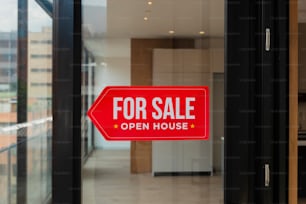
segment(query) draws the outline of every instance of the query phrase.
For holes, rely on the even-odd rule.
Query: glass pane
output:
[[[9,170],[10,174],[9,175],[9,189],[10,193],[9,198],[11,204],[15,204],[16,203],[17,195],[17,166],[16,162],[17,154],[17,150],[16,146],[12,146],[9,150],[8,152],[9,156]]]
[[[93,148],[93,127],[91,123],[87,117],[86,116],[87,110],[89,109],[89,105],[93,103],[94,97],[93,92],[94,94],[94,78],[95,60],[91,54],[91,53],[84,49],[83,51],[83,55],[82,74],[82,118],[81,122],[82,126],[82,155],[84,159],[88,157],[88,155],[92,152]]]
[[[210,137],[209,141],[199,140],[181,141],[125,142],[121,141],[112,142],[105,140],[99,131],[94,127],[94,152],[83,165],[83,203],[167,203],[223,203],[223,170],[224,100],[224,0],[209,1],[205,0],[156,0],[150,1],[128,0],[124,1],[108,0],[84,0],[82,5],[83,25],[83,54],[83,73],[82,78],[83,82],[82,93],[83,97],[89,93],[87,85],[93,86],[93,93],[96,99],[101,91],[107,86],[208,86],[210,90]],[[82,133],[87,132],[91,123],[85,114],[94,101],[82,99],[83,111],[82,121],[87,123],[82,125]],[[90,75],[89,66],[93,67],[93,81],[89,83]],[[89,60],[88,56],[93,56],[94,60]]]
[[[27,203],[43,203],[51,196],[51,142],[52,128],[51,124],[52,118],[52,39],[52,19],[40,5],[34,0],[29,0],[28,3],[28,59],[28,96],[27,100],[28,106],[28,121],[32,124],[27,130],[28,137],[27,150]]]
[[[16,114],[17,106],[17,48],[17,0],[4,0],[5,7],[0,8],[1,15],[2,17],[0,21],[0,130],[3,128],[8,127],[17,123],[17,112]],[[0,148],[5,148],[12,144],[16,143],[16,132],[10,132],[9,134],[0,131],[1,138],[0,141]],[[7,16],[12,16],[8,19]]]
[[[94,100],[94,80],[95,60],[93,56],[88,52],[87,53],[84,57],[85,60],[87,57],[87,64],[83,67],[84,73],[82,78],[82,82],[84,82],[82,92],[82,96],[86,102],[87,103],[82,103],[84,112],[83,111],[82,115],[85,116],[86,112],[89,108],[90,104],[92,104]],[[87,148],[86,155],[88,156],[94,148],[93,143],[93,126],[88,117],[84,117],[84,122],[86,126],[86,139],[87,147],[85,147],[85,149]]]
[[[16,203],[16,137],[16,130],[9,128],[17,124],[17,13],[18,9],[17,4],[17,0],[4,0],[0,2],[4,5],[0,9],[0,187],[0,203]]]
[[[4,203],[8,203],[9,198],[8,195],[10,195],[9,190],[10,189],[9,187],[10,183],[8,177],[9,179],[9,170],[8,157],[9,159],[8,151],[7,151],[0,153],[0,163],[1,161],[0,168],[0,181],[1,181],[0,185],[2,190],[1,191],[1,199],[3,202]]]

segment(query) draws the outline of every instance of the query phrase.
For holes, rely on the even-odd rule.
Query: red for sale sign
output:
[[[209,88],[206,86],[152,86],[148,87],[114,86],[109,86],[104,89],[87,113],[89,117],[104,137],[108,140],[115,140],[119,141],[128,140],[209,140]]]

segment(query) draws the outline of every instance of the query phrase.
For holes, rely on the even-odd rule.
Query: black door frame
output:
[[[288,0],[275,1],[271,0],[248,1],[242,0],[227,0],[227,9],[226,53],[225,114],[225,158],[225,203],[288,203],[288,150],[289,98],[289,29],[289,7]],[[269,27],[270,31],[270,51],[266,45],[266,31]],[[269,186],[265,186],[266,172],[265,165],[268,165],[270,181]]]
[[[81,0],[54,0],[53,3],[53,82],[53,102],[52,106],[53,112],[53,126],[52,149],[52,203],[63,203],[80,204],[82,201],[82,181],[81,135],[81,61],[82,57],[81,34]]]

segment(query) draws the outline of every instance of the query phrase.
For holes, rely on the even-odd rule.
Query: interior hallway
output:
[[[223,197],[222,176],[176,176],[154,177],[150,174],[130,174],[130,150],[96,150],[88,160],[83,169],[83,203],[86,204],[172,204],[201,204],[205,203],[210,204],[223,204]]]

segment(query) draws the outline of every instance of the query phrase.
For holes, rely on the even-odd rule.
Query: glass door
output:
[[[178,0],[146,0],[142,1],[136,0],[118,1],[114,0],[92,1],[86,1],[82,2],[83,22],[83,49],[92,54],[95,60],[93,81],[95,98],[108,86],[198,86],[208,86],[210,90],[210,140],[168,141],[120,141],[112,142],[108,141],[94,128],[94,141],[95,149],[82,168],[83,188],[83,203],[168,203],[223,203],[223,180],[224,98],[224,8],[225,2],[221,0],[194,0],[190,1]],[[83,61],[82,65],[89,65],[89,61]]]
[[[64,0],[55,0],[54,37],[54,55],[53,106],[53,202],[80,203],[82,190],[83,203],[236,203],[287,203],[288,200],[295,204],[294,195],[296,188],[294,176],[291,172],[288,186],[288,169],[293,170],[295,152],[289,154],[288,143],[292,146],[295,118],[288,111],[296,94],[288,90],[289,78],[288,64],[288,0],[271,1],[221,0],[156,0],[152,1],[128,0],[123,2],[114,0],[95,1],[91,0]],[[109,142],[96,129],[92,129],[95,150],[85,163],[81,164],[82,153],[87,152],[88,121],[85,115],[87,107],[93,105],[88,96],[90,89],[96,98],[106,86],[140,86],[155,87],[160,85],[167,86],[207,86],[210,90],[210,140],[166,141],[123,141]],[[93,61],[82,60],[81,43],[92,57]],[[90,78],[90,69],[81,69],[82,65],[95,67]],[[119,124],[109,125],[116,129]],[[82,21],[82,32],[78,23]],[[224,18],[224,4],[227,12]],[[225,125],[222,121],[222,114],[225,119]],[[223,153],[223,137],[225,145]],[[82,132],[84,137],[82,146]],[[223,173],[223,159],[225,164]]]

